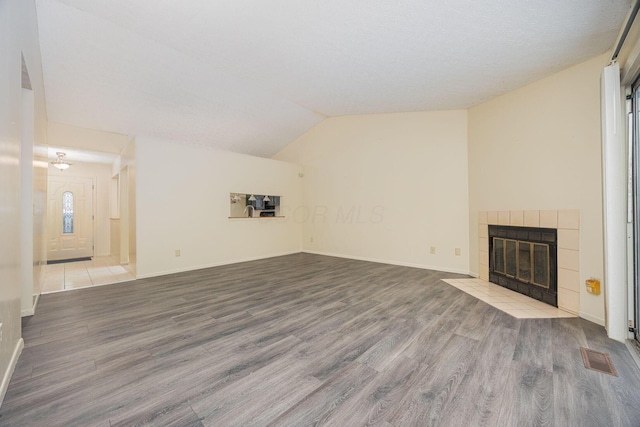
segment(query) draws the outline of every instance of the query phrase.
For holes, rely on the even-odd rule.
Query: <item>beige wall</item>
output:
[[[298,177],[299,169],[297,165],[261,158],[164,141],[154,138],[137,136],[136,141],[136,185],[137,277],[144,277],[189,270],[300,251],[300,226],[290,215],[283,219],[229,219],[231,192],[281,195],[282,208],[291,211],[300,204],[301,181]],[[181,257],[175,257],[175,250],[181,250]]]
[[[580,213],[580,283],[591,277],[603,279],[602,185],[601,175],[600,75],[609,55],[603,55],[469,109],[469,166],[470,258],[471,272],[478,274],[478,211],[489,211],[578,209]],[[595,296],[587,293],[581,284],[580,289],[580,316],[604,324],[603,295]]]
[[[110,210],[111,165],[103,164],[74,162],[70,168],[64,171],[58,169],[49,164],[49,176],[77,177],[90,178],[94,180],[94,208],[95,212],[94,227],[94,244],[95,248],[94,253],[95,256],[105,256],[110,254],[110,222],[109,218]]]
[[[136,219],[136,145],[135,140],[131,140],[125,147],[113,166],[118,171],[118,196],[119,214],[120,222],[119,226],[120,230],[120,260],[122,264],[127,264],[135,271],[137,249],[136,244],[137,240]]]
[[[34,277],[33,282],[34,290],[33,294],[36,295],[41,293],[44,280],[44,270],[46,266],[47,258],[47,248],[46,244],[47,234],[47,202],[48,180],[48,156],[47,147],[43,145],[37,145],[34,150],[33,205],[33,228],[34,234],[33,238],[34,244],[33,250],[34,270]],[[46,133],[46,127],[42,125],[42,133]],[[45,138],[40,138],[41,143],[44,143]]]
[[[129,139],[126,135],[115,133],[89,129],[57,123],[49,122],[47,127],[48,131],[48,142],[50,147],[62,147],[117,154],[120,154],[127,144]]]
[[[468,244],[467,111],[447,111],[350,116],[327,119],[282,150],[273,158],[299,163],[303,168],[303,204],[296,217],[303,222],[302,243],[305,251],[449,271],[468,273]],[[430,254],[431,245],[436,248],[436,254]],[[455,256],[455,248],[460,248],[460,256]]]
[[[2,340],[0,344],[0,376],[2,380],[0,387],[0,401],[3,397],[15,362],[22,346],[21,325],[20,248],[20,206],[21,184],[20,180],[21,122],[21,100],[22,96],[21,73],[21,52],[29,70],[34,96],[35,119],[34,142],[36,146],[46,144],[46,117],[43,82],[37,28],[37,22],[34,1],[0,1],[0,92],[2,96],[0,107],[0,233],[0,321],[2,325]],[[26,161],[33,162],[32,157]]]
[[[44,269],[47,261],[46,246],[46,207],[47,185],[47,150],[45,146],[35,144],[44,144],[46,140],[46,129],[44,120],[36,121],[35,94],[33,90],[22,88],[21,145],[21,235],[20,239],[21,247],[21,312],[22,316],[34,315],[35,297],[41,293],[44,277]],[[44,115],[44,111],[39,111],[40,116]]]

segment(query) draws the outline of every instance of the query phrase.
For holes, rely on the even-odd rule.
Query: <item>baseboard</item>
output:
[[[432,270],[450,273],[468,275],[472,275],[469,271],[465,270],[454,269],[438,266],[427,265],[425,264],[407,263],[403,262],[365,257],[330,253],[306,250],[302,250],[302,252],[311,254],[335,257],[363,261],[409,267]]]
[[[583,312],[581,312],[576,314],[579,316],[579,317],[597,324],[601,326],[605,326],[605,320],[588,314]]]
[[[1,406],[7,391],[12,376],[23,348],[24,348],[24,341],[21,337],[15,347],[9,366],[4,374],[2,382],[0,386],[0,406]]]
[[[194,266],[160,271],[162,272],[157,272],[140,274],[136,274],[136,279],[141,279],[161,276],[209,268],[215,267],[259,260],[301,253],[297,250],[295,251],[287,252],[254,257],[245,258],[241,259],[217,262]]]
[[[33,306],[33,309],[32,309],[35,315],[36,308],[39,302],[39,301],[41,294],[42,293],[38,293],[36,296]]]
[[[35,313],[36,307],[39,301],[40,295],[41,294],[36,294],[35,297],[33,305],[30,309],[21,310],[21,317],[25,317],[34,315]]]

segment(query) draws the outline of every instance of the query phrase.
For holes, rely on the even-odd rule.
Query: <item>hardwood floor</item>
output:
[[[439,280],[463,276],[438,272],[305,254],[283,257],[41,296],[37,314],[23,322],[25,346],[0,412],[1,426],[232,426],[370,425],[391,426],[640,426],[640,372],[623,344],[608,339],[603,328],[578,318],[556,319],[516,319]],[[609,353],[620,377],[615,377],[584,369],[579,346]]]

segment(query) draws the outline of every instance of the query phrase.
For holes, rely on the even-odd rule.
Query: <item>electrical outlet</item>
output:
[[[459,248],[455,248],[455,256],[460,256],[461,254],[461,249]]]
[[[430,249],[430,254],[436,254],[436,248],[435,246],[431,246]]]
[[[176,257],[180,257],[181,256],[181,252],[178,248],[176,251],[175,249],[175,255]]]
[[[312,237],[310,237],[310,243],[313,243],[314,242],[314,238]]]

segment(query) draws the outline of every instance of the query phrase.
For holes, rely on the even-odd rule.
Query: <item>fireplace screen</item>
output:
[[[557,307],[557,230],[553,229],[489,225],[489,281],[524,294]]]
[[[532,284],[548,289],[550,284],[549,257],[549,245],[536,243],[499,238],[493,237],[493,247],[495,263],[495,271],[504,274],[509,277],[515,278],[523,282]]]

